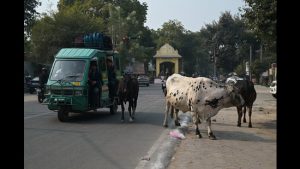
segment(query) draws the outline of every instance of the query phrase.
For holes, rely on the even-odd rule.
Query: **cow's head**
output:
[[[226,101],[224,106],[226,107],[239,106],[244,105],[245,102],[242,96],[241,96],[239,88],[238,88],[231,84],[227,84],[226,86],[225,84],[225,89],[229,97],[227,97],[228,100]]]

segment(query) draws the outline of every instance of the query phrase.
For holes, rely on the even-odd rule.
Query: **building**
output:
[[[155,53],[157,54],[153,56],[156,61],[156,77],[172,75],[170,74],[182,72],[181,71],[182,69],[182,56],[177,53],[179,52],[172,47],[172,46],[167,43],[166,43]]]

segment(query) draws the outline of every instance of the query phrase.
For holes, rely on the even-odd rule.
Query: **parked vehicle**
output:
[[[276,80],[272,82],[270,86],[270,93],[271,93],[273,97],[277,98],[277,80]]]
[[[138,81],[139,85],[144,85],[149,86],[150,81],[148,76],[144,75],[139,75],[138,77]]]
[[[38,88],[40,84],[39,83],[39,77],[37,77],[33,78],[30,82],[30,89],[29,90],[31,94],[35,92],[33,91],[36,91],[36,88]]]

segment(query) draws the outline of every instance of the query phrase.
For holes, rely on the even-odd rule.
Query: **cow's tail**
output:
[[[167,94],[167,92],[166,87],[163,92],[164,94],[165,97]]]

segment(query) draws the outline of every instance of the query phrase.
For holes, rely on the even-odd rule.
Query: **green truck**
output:
[[[56,111],[58,119],[62,122],[68,121],[70,119],[69,114],[70,112],[75,113],[83,113],[91,110],[95,108],[90,107],[88,77],[91,62],[96,62],[99,70],[102,76],[103,82],[101,98],[98,99],[99,103],[97,108],[110,108],[110,113],[112,114],[116,112],[118,107],[118,100],[117,95],[112,101],[109,97],[109,92],[107,84],[108,83],[106,59],[109,57],[113,62],[116,70],[117,78],[118,79],[122,78],[120,63],[120,55],[112,50],[105,50],[89,48],[63,48],[55,55],[55,59],[52,66],[46,86],[45,97],[43,104],[47,105],[49,110]]]

